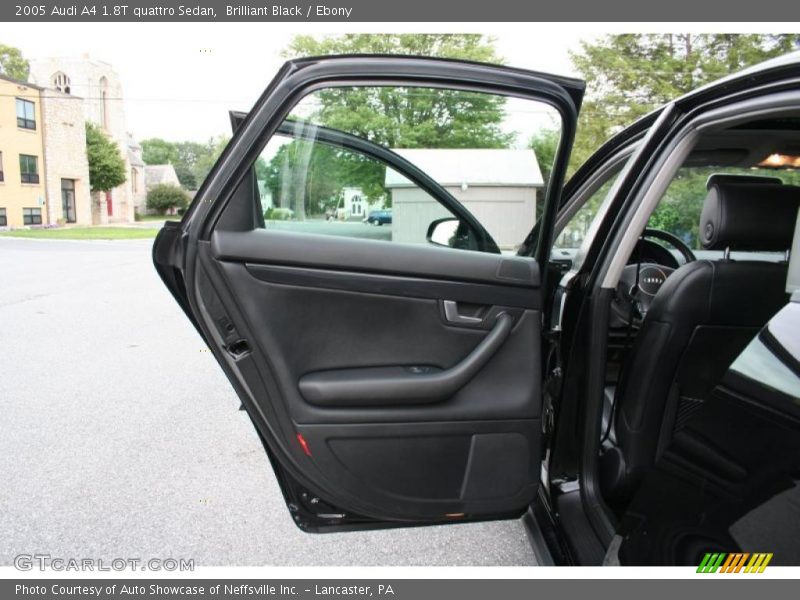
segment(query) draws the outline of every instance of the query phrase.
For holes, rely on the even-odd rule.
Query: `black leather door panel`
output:
[[[539,453],[537,433],[540,421],[513,421],[332,426],[320,425],[301,426],[300,430],[307,441],[313,457],[322,472],[336,474],[340,486],[357,491],[361,499],[425,519],[459,518],[465,514],[503,514],[527,504],[535,493],[538,475]]]
[[[427,365],[442,369],[455,365],[471,352],[488,333],[484,330],[454,326],[444,322],[438,300],[279,284],[263,281],[253,276],[244,264],[226,261],[218,263],[232,292],[249,320],[247,327],[271,364],[287,410],[296,423],[341,423],[527,419],[538,418],[540,413],[539,363],[530,357],[538,355],[540,312],[520,309],[508,339],[477,375],[453,396],[445,401],[421,406],[415,404],[350,408],[333,408],[311,404],[300,394],[299,381],[304,375],[321,371],[374,367]],[[343,287],[348,275],[343,274]]]

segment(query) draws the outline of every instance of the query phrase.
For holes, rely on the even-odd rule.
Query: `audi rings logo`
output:
[[[643,267],[639,276],[639,290],[643,293],[654,297],[668,276],[659,268],[651,266]]]

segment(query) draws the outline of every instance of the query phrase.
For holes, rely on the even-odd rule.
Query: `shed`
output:
[[[519,245],[536,223],[536,196],[545,184],[533,149],[396,149],[394,151],[415,165],[444,187],[477,218],[501,248],[509,250]],[[391,193],[393,218],[392,241],[411,243],[424,243],[428,227],[433,220],[451,216],[448,211],[421,189],[397,172],[387,168],[385,186]]]

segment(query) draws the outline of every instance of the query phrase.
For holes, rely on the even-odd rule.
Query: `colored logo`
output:
[[[773,556],[773,553],[706,553],[697,569],[697,573],[763,573]]]

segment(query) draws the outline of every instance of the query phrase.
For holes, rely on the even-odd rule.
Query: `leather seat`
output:
[[[710,393],[730,364],[759,330],[789,300],[785,290],[788,263],[728,259],[728,251],[786,252],[791,246],[794,226],[800,204],[800,187],[754,181],[748,182],[718,176],[710,179],[700,221],[700,241],[704,249],[725,251],[725,258],[718,260],[699,260],[683,265],[668,278],[654,298],[635,341],[631,359],[625,367],[616,394],[613,415],[613,445],[605,448],[600,461],[601,486],[607,501],[613,504],[625,501],[683,423]]]

